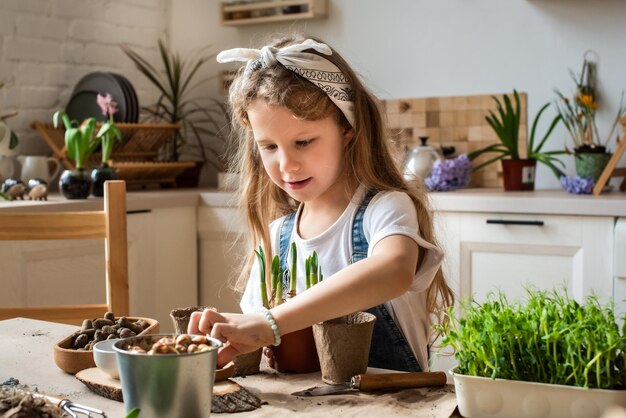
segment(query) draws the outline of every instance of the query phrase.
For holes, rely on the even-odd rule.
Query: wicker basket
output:
[[[175,183],[175,177],[186,169],[194,166],[195,162],[190,161],[182,162],[161,162],[157,160],[159,150],[166,142],[172,140],[175,134],[181,127],[177,124],[137,124],[119,123],[115,125],[122,131],[123,142],[115,141],[114,143],[109,165],[115,168],[120,178],[130,184]],[[69,169],[75,169],[75,163],[68,157],[64,139],[64,127],[55,128],[52,124],[34,121],[31,126],[39,132],[54,154]],[[96,153],[90,158],[90,163],[95,166],[100,162],[100,154]]]

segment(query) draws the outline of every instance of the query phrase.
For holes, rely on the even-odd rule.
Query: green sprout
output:
[[[318,283],[323,276],[321,273],[321,267],[319,266],[317,253],[314,251],[312,255],[308,257],[305,261],[306,279],[307,289]]]
[[[260,287],[261,295],[262,299],[262,303],[265,308],[269,309],[269,304],[266,284],[265,277],[265,255],[262,246],[258,246],[258,250],[259,251],[255,250],[257,257],[259,267]]]
[[[272,269],[271,273],[272,281],[272,294],[274,302],[274,306],[280,305],[283,301],[283,285],[282,280],[283,270],[280,265],[280,261],[279,256],[275,255],[272,262]]]
[[[292,242],[291,247],[291,259],[290,280],[290,284],[289,297],[295,297],[296,293],[297,271],[297,250],[295,242]]]

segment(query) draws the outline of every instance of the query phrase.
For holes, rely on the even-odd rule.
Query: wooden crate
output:
[[[110,166],[116,168],[119,176],[130,184],[173,183],[176,176],[186,169],[194,166],[196,162],[163,162],[157,161],[159,150],[168,141],[173,140],[175,134],[180,128],[180,124],[139,124],[117,123],[116,125],[123,134],[123,142],[115,141],[109,162]],[[75,163],[68,156],[65,145],[64,136],[65,129],[63,127],[55,128],[52,124],[35,121],[30,125],[39,132],[54,154],[68,169],[75,169]],[[88,164],[96,167],[99,163],[102,156],[98,153],[94,153]]]
[[[500,142],[495,133],[485,120],[490,111],[496,111],[496,104],[492,96],[501,98],[503,94],[486,95],[395,99],[383,101],[392,140],[399,160],[403,160],[404,145],[420,144],[419,136],[429,136],[428,144],[437,147],[441,145],[455,147],[457,154],[466,153]],[[500,162],[495,162],[472,174],[472,187],[502,187],[502,170]],[[525,146],[527,135],[527,93],[519,93],[521,110],[520,133],[520,151],[523,157],[527,150]],[[475,166],[495,155],[486,154],[477,158],[473,163]],[[509,98],[513,101],[513,94],[508,94]]]

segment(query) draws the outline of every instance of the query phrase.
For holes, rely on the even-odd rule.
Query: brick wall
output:
[[[20,137],[20,155],[51,154],[50,149],[30,126],[33,120],[51,121],[54,112],[65,107],[71,95],[72,89],[81,77],[93,71],[112,71],[125,75],[135,87],[141,105],[151,103],[156,97],[154,90],[118,46],[124,42],[152,62],[158,62],[157,40],[167,33],[168,10],[169,0],[1,0],[0,5],[0,80],[6,84],[0,91],[0,114],[16,110],[20,113],[6,122]]]

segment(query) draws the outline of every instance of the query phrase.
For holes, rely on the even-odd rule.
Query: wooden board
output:
[[[232,376],[234,372],[234,363],[230,363],[225,367],[216,372],[216,382],[213,387],[212,408],[212,413],[231,412],[239,412],[250,411],[259,408],[261,404],[261,400],[247,390],[228,378]],[[123,401],[122,389],[120,380],[112,378],[97,367],[93,367],[77,372],[75,377],[95,393],[106,398],[121,402]]]
[[[600,176],[593,190],[593,195],[596,196],[600,195],[603,190],[605,185],[607,184],[611,177],[620,177],[624,178],[620,185],[620,190],[625,193],[626,189],[626,168],[617,168],[617,165],[626,150],[626,116],[621,119],[625,135],[622,140],[617,142],[617,147],[615,152],[607,164],[604,170]]]
[[[386,115],[392,141],[399,160],[404,161],[404,147],[420,143],[419,136],[429,136],[428,144],[437,147],[441,145],[455,147],[457,155],[470,152],[499,142],[495,133],[485,120],[490,111],[496,111],[496,103],[492,96],[502,99],[503,94],[485,95],[392,99],[382,101]],[[472,174],[472,187],[502,187],[502,168],[500,162],[495,162]],[[519,145],[522,158],[526,153],[527,125],[527,93],[519,92],[521,113]],[[477,165],[491,158],[493,154],[484,154],[472,162]],[[509,98],[513,101],[513,94],[508,94]]]

